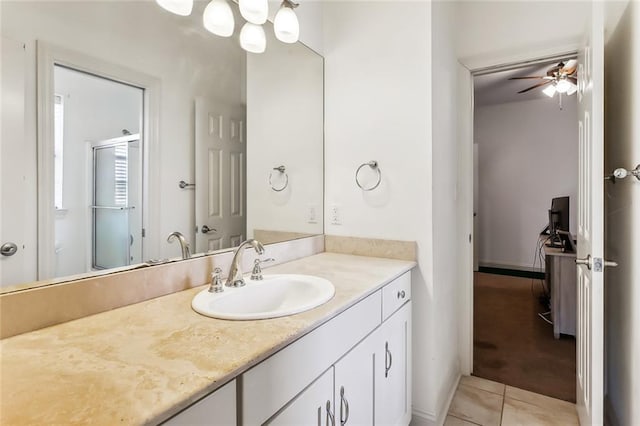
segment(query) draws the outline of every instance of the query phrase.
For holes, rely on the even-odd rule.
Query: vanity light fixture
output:
[[[193,7],[193,0],[156,0],[156,3],[163,8],[168,11],[181,16],[187,16],[191,14]]]
[[[235,25],[233,12],[227,0],[212,0],[206,7],[203,14],[203,25],[207,30],[216,35],[223,37],[230,37],[233,33]]]
[[[246,22],[242,28],[240,34],[240,43],[242,48],[247,51],[253,53],[263,53],[266,48],[266,36],[263,27],[249,22]]]
[[[260,25],[264,24],[266,22],[268,15],[268,0],[239,0],[239,6],[240,12],[244,19],[253,24]]]
[[[299,24],[298,19],[293,9],[300,5],[290,0],[284,0],[274,19],[274,30],[276,38],[282,42],[287,43],[296,43],[299,38]]]

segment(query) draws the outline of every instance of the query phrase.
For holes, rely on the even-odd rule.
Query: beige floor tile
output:
[[[445,420],[444,425],[445,426],[475,426],[478,424],[463,420],[458,418],[450,415],[448,415]]]
[[[474,376],[462,376],[460,382],[462,384],[497,394],[504,395],[505,389],[505,385],[501,383],[496,382],[478,377]]]
[[[505,398],[508,398],[525,402],[539,407],[555,413],[565,413],[571,415],[576,415],[576,409],[574,404],[569,402],[553,398],[521,389],[506,385]]]
[[[579,425],[577,414],[575,412],[571,413],[564,410],[558,411],[542,407],[506,397],[504,403],[504,407],[502,415],[502,426],[566,426]]]
[[[500,425],[503,396],[462,384],[460,384],[455,394],[448,413],[460,419],[462,419],[484,426]]]

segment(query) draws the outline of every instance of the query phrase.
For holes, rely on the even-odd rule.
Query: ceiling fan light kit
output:
[[[544,76],[535,76],[513,77],[509,80],[534,79],[540,79],[545,81],[543,81],[520,91],[517,93],[525,93],[536,88],[546,86],[541,91],[549,97],[553,97],[556,93],[570,95],[574,94],[577,90],[577,80],[576,76],[577,62],[575,59],[569,59],[566,63],[560,62],[549,69]]]

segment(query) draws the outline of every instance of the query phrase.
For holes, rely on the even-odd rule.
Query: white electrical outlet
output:
[[[317,213],[317,207],[315,204],[311,204],[307,206],[307,222],[313,224],[317,223],[318,222]]]
[[[341,214],[341,210],[340,206],[334,204],[334,205],[331,206],[330,211],[330,220],[331,224],[336,225],[341,225],[342,223]]]

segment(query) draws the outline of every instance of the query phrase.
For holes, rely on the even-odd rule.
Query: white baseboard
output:
[[[413,407],[412,414],[412,418],[409,426],[442,426],[444,423],[459,383],[461,376],[456,373],[457,377],[452,381],[452,385],[448,391],[447,396],[439,410],[439,413],[436,417],[436,413],[424,411]]]

